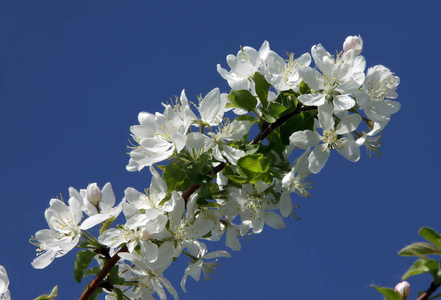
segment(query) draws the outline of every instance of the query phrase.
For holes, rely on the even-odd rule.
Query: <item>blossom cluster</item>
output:
[[[147,299],[156,293],[160,299],[167,299],[166,290],[177,300],[179,294],[164,274],[173,261],[181,257],[188,257],[190,261],[181,279],[181,287],[184,292],[188,275],[198,281],[202,271],[207,279],[217,265],[219,257],[230,257],[229,251],[221,250],[208,252],[207,243],[223,240],[227,248],[236,251],[241,250],[241,238],[262,232],[265,225],[278,229],[285,228],[284,218],[296,216],[296,206],[291,197],[309,197],[312,183],[308,177],[321,171],[334,149],[351,162],[359,161],[361,146],[378,153],[380,135],[394,113],[400,109],[400,103],[394,101],[399,80],[390,70],[380,64],[366,69],[366,60],[361,54],[363,43],[360,36],[350,36],[345,40],[342,51],[333,56],[320,44],[313,46],[310,52],[296,58],[291,53],[286,60],[270,49],[269,43],[265,41],[259,50],[245,46],[235,55],[227,55],[228,70],[217,65],[218,72],[229,84],[231,91],[228,95],[216,88],[197,100],[197,104],[189,101],[184,90],[176,100],[165,104],[163,113],[141,112],[138,117],[139,124],[130,128],[134,143],[131,147],[127,171],[139,171],[148,167],[152,177],[150,187],[143,192],[127,187],[123,200],[117,205],[110,182],[101,189],[94,183],[79,191],[70,187],[68,205],[59,199],[52,199],[45,215],[49,228],[38,231],[31,240],[38,248],[38,255],[32,264],[35,268],[45,268],[57,257],[61,257],[77,246],[86,249],[89,263],[95,258],[103,267],[115,254],[121,258],[116,265],[117,276],[107,278],[107,299]],[[122,213],[126,223],[111,228],[112,222]],[[100,225],[99,236],[95,238],[87,230]],[[259,132],[253,139],[250,135],[253,129]],[[80,280],[86,270],[80,270]],[[232,122],[229,115],[237,116]]]

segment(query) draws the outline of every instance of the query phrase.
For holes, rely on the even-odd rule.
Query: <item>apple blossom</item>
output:
[[[5,266],[0,265],[0,299],[3,300],[11,300],[10,293],[8,289],[9,283],[9,279],[5,268],[3,267]]]
[[[250,87],[249,80],[252,75],[261,68],[263,62],[268,55],[270,50],[269,44],[266,40],[262,45],[260,49],[257,52],[254,48],[247,46],[244,47],[238,52],[237,57],[231,54],[227,56],[227,62],[231,69],[229,72],[221,67],[219,63],[217,66],[217,71],[223,78],[227,80],[231,88],[236,90],[247,89]]]
[[[403,300],[406,300],[409,295],[411,291],[410,284],[406,281],[402,281],[395,286],[394,290],[398,292],[401,296]]]
[[[351,55],[350,51],[353,51],[353,56],[359,56],[362,51],[363,45],[363,41],[361,37],[362,36],[348,36],[345,40],[343,44],[343,46],[344,56],[348,56]]]

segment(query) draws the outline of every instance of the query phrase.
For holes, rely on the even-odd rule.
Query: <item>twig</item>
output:
[[[88,300],[90,296],[94,293],[97,288],[99,288],[102,282],[107,275],[110,271],[120,259],[120,256],[118,256],[118,253],[125,252],[129,251],[128,250],[126,246],[125,246],[119,250],[113,257],[111,257],[100,271],[95,278],[84,291],[82,295],[80,296],[79,300]]]
[[[425,300],[429,299],[430,296],[439,288],[441,284],[435,284],[435,282],[432,282],[430,286],[417,300]]]

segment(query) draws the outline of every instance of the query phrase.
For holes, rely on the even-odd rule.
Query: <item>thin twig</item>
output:
[[[417,300],[425,300],[429,299],[430,296],[439,288],[441,284],[435,284],[433,281],[430,286]]]
[[[80,296],[79,300],[88,300],[91,295],[95,292],[95,290],[99,288],[102,282],[107,275],[110,271],[116,264],[119,261],[120,257],[118,254],[119,253],[128,251],[127,246],[125,246],[119,250],[113,257],[111,257],[100,271],[95,278],[84,291],[82,295]]]

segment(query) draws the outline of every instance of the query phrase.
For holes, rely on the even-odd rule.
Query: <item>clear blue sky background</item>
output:
[[[12,299],[31,299],[59,284],[61,299],[77,299],[83,287],[72,278],[74,253],[56,260],[44,270],[34,270],[30,264],[35,256],[35,248],[27,240],[39,229],[48,228],[43,215],[50,199],[61,194],[67,198],[69,185],[80,189],[95,181],[101,186],[111,181],[119,202],[126,187],[147,188],[150,180],[148,172],[130,173],[125,170],[130,126],[138,123],[137,116],[140,111],[154,112],[162,109],[160,102],[179,94],[184,87],[192,99],[217,87],[229,93],[228,86],[216,71],[216,63],[227,67],[225,56],[231,53],[236,54],[240,46],[248,45],[258,49],[265,39],[277,53],[294,52],[297,56],[310,50],[312,45],[322,43],[329,52],[340,49],[346,36],[360,34],[364,41],[363,53],[369,67],[379,63],[387,66],[402,79],[398,91],[403,110],[395,115],[384,133],[382,150],[385,154],[380,159],[363,157],[358,163],[351,163],[338,155],[332,155],[325,169],[313,179],[315,186],[310,199],[300,199],[299,221],[289,220],[286,229],[278,231],[267,228],[252,241],[243,243],[242,251],[232,253],[233,257],[223,259],[212,281],[187,282],[188,295],[180,290],[179,284],[186,262],[177,263],[166,274],[180,292],[181,299],[382,299],[381,295],[368,286],[372,284],[394,287],[413,260],[396,254],[404,245],[421,240],[416,233],[421,226],[429,226],[441,231],[440,165],[441,141],[439,135],[441,44],[441,4],[439,0],[407,1],[223,1],[164,1],[154,0],[107,1],[14,0],[0,3],[0,229],[0,263],[8,270]],[[429,286],[430,276],[412,279],[413,295]]]

